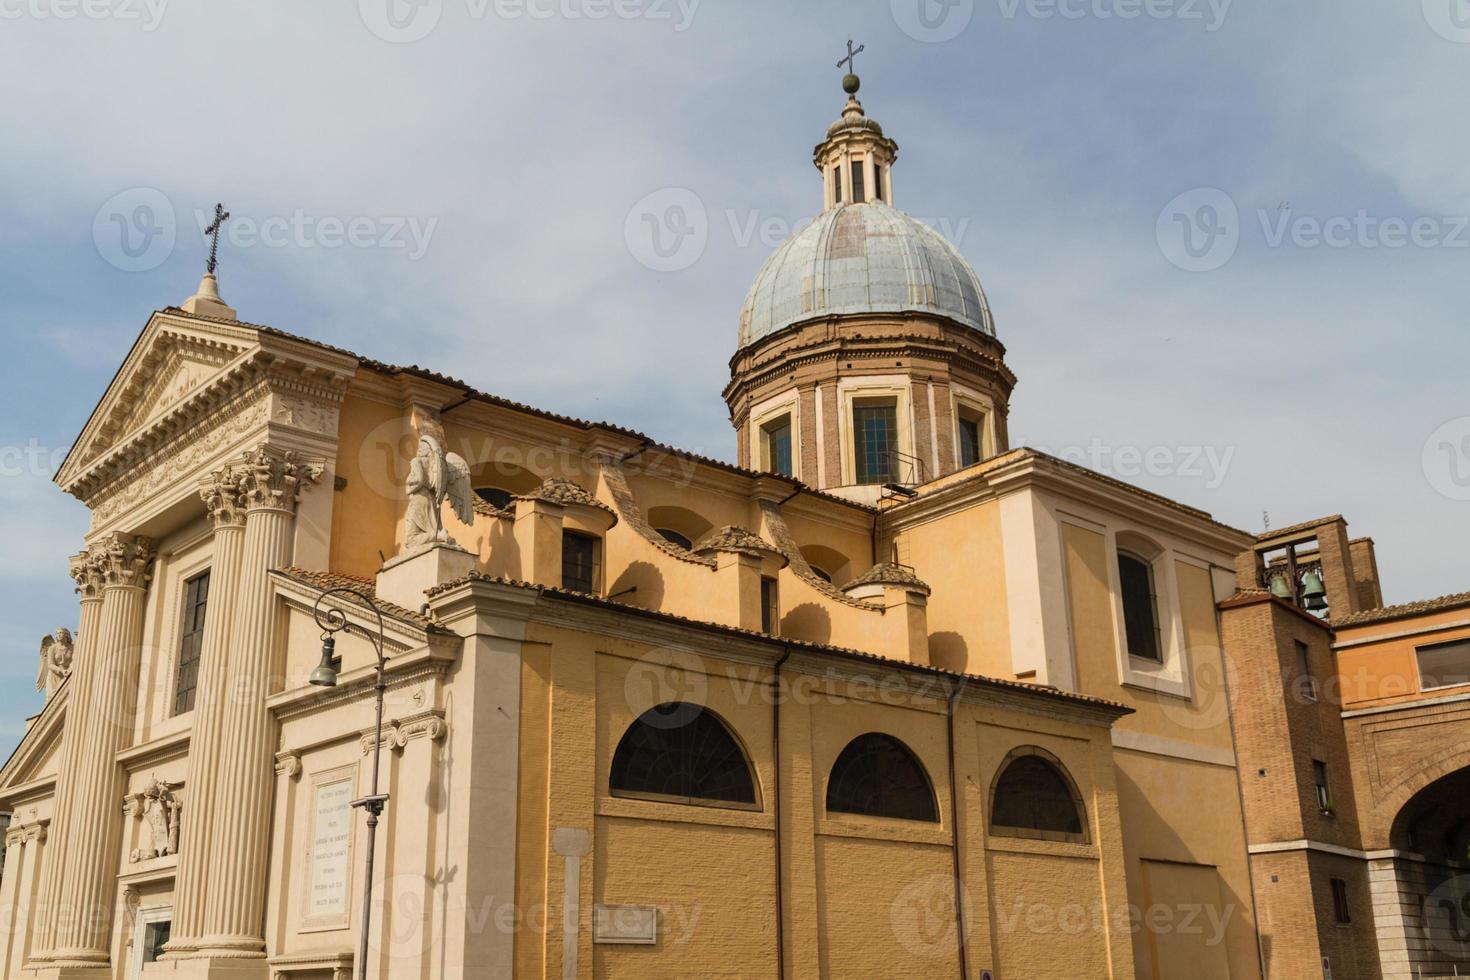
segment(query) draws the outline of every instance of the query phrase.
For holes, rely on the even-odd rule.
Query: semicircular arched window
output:
[[[754,778],[747,756],[726,725],[712,713],[698,705],[686,703],[667,703],[645,711],[625,732],[613,756],[610,775],[610,790],[614,796],[654,799],[698,805],[749,808],[758,807]]]
[[[1013,751],[1002,766],[992,793],[991,833],[1000,836],[1085,843],[1087,839],[1083,818],[1084,808],[1081,798],[1058,759],[1037,748],[1030,747]]]
[[[855,739],[844,748],[832,768],[828,784],[826,806],[829,811],[938,823],[937,805],[932,785],[922,764],[909,748],[894,737],[880,733],[868,733]]]

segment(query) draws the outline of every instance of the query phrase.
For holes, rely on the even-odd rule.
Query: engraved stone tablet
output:
[[[601,944],[626,944],[653,945],[657,943],[658,909],[653,907],[596,905],[594,917],[594,942]]]
[[[312,834],[310,839],[309,872],[307,877],[306,916],[309,925],[320,926],[346,922],[349,909],[348,891],[351,879],[350,857],[352,826],[352,812],[349,805],[352,798],[353,782],[350,777],[318,783],[314,788],[312,804]]]

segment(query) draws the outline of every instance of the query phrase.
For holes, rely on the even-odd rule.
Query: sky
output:
[[[837,61],[854,39],[865,108],[899,144],[895,203],[952,239],[981,276],[1018,386],[1010,409],[1011,442],[1051,451],[1205,510],[1252,532],[1338,512],[1376,542],[1388,602],[1470,590],[1463,550],[1470,518],[1470,403],[1465,388],[1470,312],[1470,0],[787,0],[362,0],[313,5],[292,0],[0,0],[0,332],[0,537],[0,746],[15,743],[41,698],[32,692],[40,636],[78,617],[65,557],[82,549],[88,514],[50,479],[151,312],[192,294],[208,252],[202,229],[218,200],[232,213],[220,245],[220,290],[241,316],[396,363],[418,363],[540,407],[629,426],[681,447],[733,460],[735,442],[721,398],[745,290],[772,248],[820,209],[822,186],[810,152],[844,104]]]

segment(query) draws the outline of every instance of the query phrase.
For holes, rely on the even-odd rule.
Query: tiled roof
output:
[[[789,648],[828,654],[885,665],[898,669],[952,678],[964,683],[1039,696],[1049,699],[1104,709],[1120,716],[1133,713],[1134,709],[1115,701],[1040,685],[948,670],[930,665],[918,664],[850,648],[799,640],[649,609],[586,593],[525,582],[506,577],[472,572],[465,577],[430,588],[427,594],[432,598],[473,582],[479,582],[538,592],[542,595],[601,607],[643,617],[717,632],[773,642]]]
[[[729,525],[710,532],[693,545],[690,550],[697,554],[708,552],[730,552],[750,555],[760,558],[780,552],[753,532],[737,526]]]
[[[425,629],[442,630],[431,618],[420,613],[377,598],[374,581],[337,573],[307,570],[295,567],[277,568],[276,573],[323,592],[335,589],[351,589],[364,594],[372,599],[385,616]]]
[[[858,587],[875,584],[899,586],[922,592],[926,596],[931,594],[931,589],[908,567],[892,562],[885,561],[875,565],[865,573],[843,586],[845,592]]]
[[[745,477],[774,479],[808,494],[861,511],[876,512],[877,508],[811,487],[794,478],[769,472],[758,471],[661,443],[642,432],[609,422],[588,420],[543,409],[478,390],[459,379],[415,365],[397,365],[367,357],[350,350],[282,330],[268,325],[190,313],[175,306],[160,311],[173,315],[251,328],[266,334],[357,359],[360,366],[389,376],[404,375],[425,379],[459,389],[466,398],[584,430],[602,429],[640,441],[646,448]]]
[[[1466,592],[1371,610],[1366,610],[1334,618],[1330,621],[1334,627],[1349,627],[1428,614],[1470,605],[1470,592]]]
[[[1306,532],[1326,525],[1344,520],[1341,514],[1322,517],[1281,528],[1264,531],[1256,535],[1257,541],[1265,541]]]
[[[600,501],[578,484],[565,479],[551,478],[546,480],[534,491],[525,496],[529,499],[536,499],[564,506],[578,505],[600,509],[616,517],[612,508]]]

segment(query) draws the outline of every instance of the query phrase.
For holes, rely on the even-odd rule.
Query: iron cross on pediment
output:
[[[213,222],[204,229],[204,233],[211,236],[211,243],[209,257],[207,263],[207,272],[212,275],[216,271],[217,261],[217,251],[220,231],[224,222],[230,218],[230,214],[224,210],[221,202],[215,205]]]
[[[849,74],[855,74],[855,59],[856,55],[862,53],[865,49],[865,44],[860,44],[855,47],[851,38],[847,42],[847,56],[836,64],[840,68],[846,66]]]

